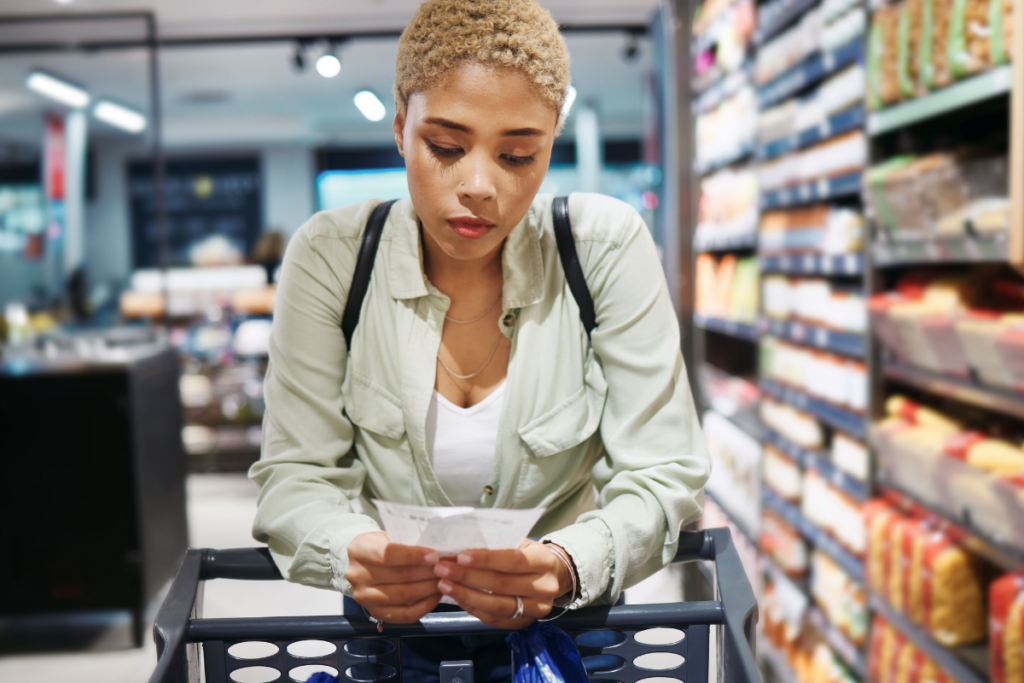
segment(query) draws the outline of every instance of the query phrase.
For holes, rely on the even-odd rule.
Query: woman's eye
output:
[[[454,157],[462,154],[463,150],[460,148],[451,148],[440,146],[428,141],[428,146],[433,153],[441,157]]]
[[[528,165],[534,161],[534,156],[518,156],[507,154],[502,156],[510,163],[514,165]]]

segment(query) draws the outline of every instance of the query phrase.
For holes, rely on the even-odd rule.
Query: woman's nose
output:
[[[482,155],[471,155],[470,159],[464,159],[470,163],[462,164],[464,171],[458,189],[460,196],[475,201],[484,201],[496,198],[496,189],[493,176],[497,169],[494,161]]]

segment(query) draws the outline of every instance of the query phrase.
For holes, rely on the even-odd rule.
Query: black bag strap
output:
[[[351,339],[360,317],[362,304],[367,292],[383,228],[392,206],[397,200],[381,202],[373,211],[367,223],[342,318],[341,328],[348,347],[351,348]]]
[[[359,320],[363,301],[367,291],[384,225],[392,206],[397,200],[382,202],[374,209],[367,223],[342,319],[341,327],[347,344],[351,348],[351,339]],[[588,336],[597,325],[594,304],[579,261],[569,217],[567,197],[556,197],[553,202],[552,209],[555,234],[562,267],[571,292],[578,305],[581,319]]]
[[[555,234],[559,253],[567,283],[580,311],[580,317],[589,338],[592,331],[597,325],[594,304],[579,261],[574,238],[572,233],[568,207],[568,197],[562,197],[554,198],[552,210]]]

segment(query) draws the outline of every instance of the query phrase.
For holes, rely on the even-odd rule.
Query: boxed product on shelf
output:
[[[806,12],[794,26],[780,33],[758,50],[755,61],[755,81],[760,85],[767,83],[783,74],[814,53],[836,49],[863,35],[867,22],[866,14],[860,6],[845,4],[842,13],[836,13],[832,8],[821,5]]]
[[[932,520],[915,518],[889,507],[882,501],[874,501],[866,507],[869,544],[866,571],[871,586],[897,610],[903,612],[940,644],[951,647],[982,641],[987,635],[986,591],[981,561],[953,540],[940,524]]]
[[[803,490],[801,508],[804,517],[816,526],[827,532],[849,551],[858,556],[863,554],[866,546],[865,529],[862,506],[830,483],[815,471],[807,471],[803,479]]]
[[[919,94],[918,56],[920,49],[919,44],[924,16],[924,0],[904,0],[899,19],[897,55],[897,77],[901,98],[911,98]]]
[[[759,543],[760,550],[771,558],[773,562],[789,576],[796,577],[804,575],[808,570],[809,564],[807,543],[796,530],[790,526],[772,511],[766,509],[763,513]]]
[[[762,475],[765,483],[782,498],[793,503],[799,503],[803,490],[803,473],[796,461],[790,458],[774,447],[765,444],[763,451],[763,458]]]
[[[834,561],[827,555],[816,549],[812,554],[810,592],[815,601],[824,613],[828,621],[837,628],[857,646],[861,646],[867,638],[867,600],[863,589]]]
[[[1005,232],[1009,229],[1008,162],[1006,154],[992,154],[980,149],[966,149],[955,152],[938,152],[919,157],[903,155],[892,158],[870,169],[864,176],[865,198],[869,211],[880,230],[893,239],[922,239],[937,235],[963,235],[969,230],[988,234]]]
[[[868,478],[870,465],[870,454],[865,444],[851,437],[840,432],[833,432],[830,451],[831,461],[837,468],[853,477],[860,482],[866,482]]]
[[[994,581],[989,587],[989,620],[990,674],[992,683],[1024,683],[1024,571],[1005,575]]]
[[[823,427],[814,417],[787,404],[765,396],[762,400],[760,406],[760,417],[763,424],[800,447],[815,450],[823,448],[825,444],[825,433]]]
[[[762,456],[760,444],[732,422],[714,411],[704,411],[702,423],[709,453],[712,459],[712,472],[706,487],[718,503],[727,510],[731,516],[753,533],[760,527],[759,508],[761,483],[760,466]]]
[[[799,184],[859,171],[867,165],[867,137],[861,130],[853,130],[801,150],[762,163],[758,172],[759,185],[761,192],[768,192]]]
[[[734,159],[752,149],[756,130],[757,112],[756,95],[750,86],[740,88],[737,92],[726,99],[715,109],[699,116],[696,123],[696,133],[697,149],[694,162],[698,168],[726,160]]]
[[[826,278],[793,278],[781,275],[769,275],[762,278],[762,298],[764,313],[773,318],[798,321],[843,332],[862,333],[866,331],[866,307],[864,298],[858,288],[847,286]]]
[[[756,321],[759,300],[758,263],[755,257],[736,258],[734,254],[726,254],[719,259],[708,253],[699,255],[696,262],[695,309],[701,315],[751,324]]]
[[[940,669],[938,665],[881,616],[877,614],[872,625],[868,655],[868,679],[874,683],[953,683],[953,679]]]
[[[757,230],[759,192],[756,173],[749,169],[724,169],[701,179],[701,194],[698,206],[698,222],[694,239],[695,243],[739,237],[753,234]]]
[[[787,253],[809,253],[841,254],[857,252],[861,247],[864,229],[863,215],[851,209],[820,204],[799,208],[766,211],[761,217],[758,240],[759,251],[764,254]]]
[[[786,342],[767,335],[760,340],[762,374],[844,408],[859,412],[865,409],[867,401],[867,381],[864,363],[828,352],[811,349]]]

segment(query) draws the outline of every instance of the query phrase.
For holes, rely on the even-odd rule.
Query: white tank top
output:
[[[491,476],[496,447],[498,427],[505,387],[505,380],[481,402],[468,408],[463,408],[455,405],[435,390],[430,401],[425,432],[428,450],[438,482],[455,505],[478,506]]]

